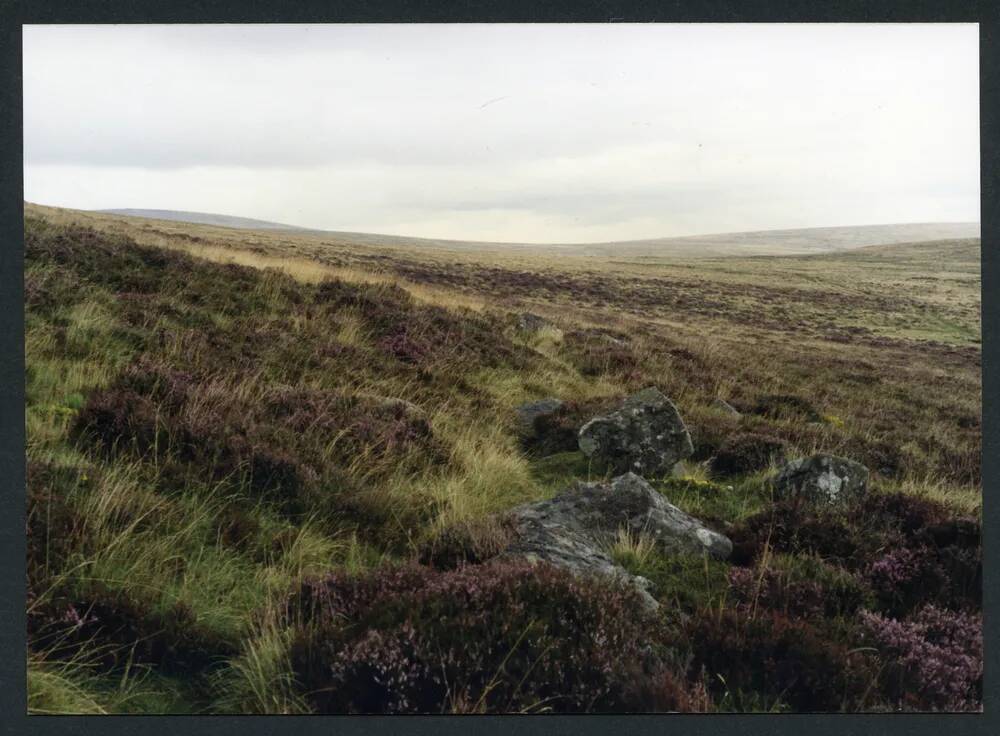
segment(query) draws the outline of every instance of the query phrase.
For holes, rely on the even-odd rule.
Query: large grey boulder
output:
[[[606,415],[596,417],[581,427],[578,436],[579,447],[584,454],[606,464],[615,472],[621,473],[630,471],[647,476],[664,476],[680,461],[690,456],[694,450],[690,435],[674,404],[656,388],[647,388],[627,398],[618,409]]]
[[[522,438],[533,437],[536,433],[536,422],[541,419],[553,416],[565,405],[563,401],[555,398],[547,398],[519,405],[516,410],[517,426],[518,433]]]
[[[671,504],[640,477],[632,473],[626,473],[609,482],[577,483],[550,499],[521,506],[508,513],[514,529],[513,539],[502,556],[526,558],[533,561],[544,561],[567,569],[575,574],[612,576],[640,589],[650,609],[658,605],[647,591],[650,582],[631,574],[614,562],[607,551],[622,529],[653,539],[659,551],[670,554],[706,554],[723,560],[732,552],[732,544],[728,538],[705,527],[702,523]]]
[[[816,454],[811,456],[790,461],[783,466],[774,480],[775,497],[779,499],[799,499],[806,502],[827,505],[844,505],[858,499],[866,493],[869,471],[864,465],[844,458],[826,454]]]

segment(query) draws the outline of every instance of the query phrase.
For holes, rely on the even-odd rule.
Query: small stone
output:
[[[826,454],[816,454],[808,457],[793,460],[785,465],[779,472],[774,481],[775,496],[779,499],[800,499],[807,502],[829,505],[846,505],[859,499],[866,493],[869,471],[864,465],[844,458]]]

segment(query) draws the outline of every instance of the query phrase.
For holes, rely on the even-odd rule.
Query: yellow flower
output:
[[[841,428],[844,426],[844,421],[839,417],[835,415],[829,414],[831,415],[824,415],[823,417],[824,421],[836,427]]]

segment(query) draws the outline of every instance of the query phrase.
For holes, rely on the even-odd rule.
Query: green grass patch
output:
[[[771,491],[768,486],[769,471],[735,480],[731,483],[723,483],[700,479],[684,478],[668,478],[653,485],[666,499],[679,508],[697,518],[723,522],[734,523],[763,509],[770,500]]]
[[[592,481],[602,479],[602,475],[596,473],[592,461],[580,451],[558,453],[531,461],[531,472],[533,477],[544,491],[546,496],[550,496],[568,487],[579,480]]]
[[[634,546],[623,553],[613,554],[614,559],[632,574],[642,576],[653,583],[651,594],[665,606],[669,616],[678,611],[688,614],[709,614],[725,605],[728,589],[727,572],[730,566],[726,562],[699,555],[665,555],[653,549],[638,549]]]

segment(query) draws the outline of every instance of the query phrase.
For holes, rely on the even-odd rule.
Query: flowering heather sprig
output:
[[[951,611],[928,604],[910,618],[901,621],[868,611],[861,611],[860,620],[876,646],[888,657],[888,694],[902,706],[925,710],[968,711],[981,709],[982,663],[982,615]]]
[[[922,563],[926,556],[906,547],[901,547],[887,553],[873,562],[870,567],[869,575],[877,590],[891,590],[916,579],[922,572]]]
[[[65,623],[71,624],[74,630],[78,630],[89,624],[98,622],[98,618],[89,612],[85,612],[82,617],[74,605],[70,602],[61,620]]]
[[[874,561],[868,568],[868,579],[880,600],[894,612],[903,613],[918,602],[933,599],[948,583],[943,569],[931,551],[925,548],[916,548],[900,547],[890,551]]]

